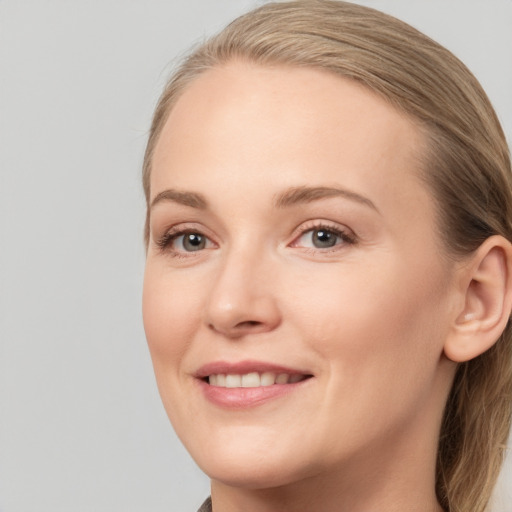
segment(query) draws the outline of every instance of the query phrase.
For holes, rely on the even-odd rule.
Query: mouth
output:
[[[243,374],[237,374],[233,373],[227,374],[221,373],[208,375],[203,380],[211,386],[226,388],[251,388],[266,387],[276,385],[294,384],[312,377],[311,375],[268,372],[258,373],[260,372],[251,372]]]
[[[315,375],[299,370],[271,364],[253,361],[244,361],[237,363],[230,363],[220,362],[210,363],[201,367],[195,375],[207,399],[216,405],[225,408],[234,408],[239,409],[254,406],[270,400],[285,396],[294,391],[302,388]]]

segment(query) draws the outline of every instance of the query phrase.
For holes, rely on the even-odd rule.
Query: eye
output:
[[[331,230],[324,229],[318,229],[310,230],[301,236],[301,242],[307,245],[310,244],[317,248],[330,248],[334,246],[338,243],[340,238],[339,235]]]
[[[302,232],[295,240],[292,244],[293,247],[297,247],[313,249],[335,249],[339,246],[355,243],[355,236],[339,228],[331,226],[316,226],[311,228],[306,227]]]
[[[207,239],[202,234],[198,233],[186,233],[179,236],[174,240],[175,248],[183,250],[189,252],[198,251],[205,248]]]
[[[210,239],[203,234],[197,231],[170,231],[164,235],[161,239],[157,241],[157,245],[162,249],[178,255],[185,253],[197,252],[214,246]]]

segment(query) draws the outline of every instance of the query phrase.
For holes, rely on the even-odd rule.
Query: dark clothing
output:
[[[199,512],[212,512],[212,508],[211,499],[209,496],[207,499],[202,505],[198,511]]]

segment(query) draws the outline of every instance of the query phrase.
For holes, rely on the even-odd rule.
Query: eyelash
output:
[[[155,242],[161,252],[169,253],[172,257],[183,258],[189,257],[195,251],[183,252],[172,248],[172,244],[179,238],[186,235],[195,234],[202,236],[207,240],[211,240],[198,229],[196,229],[192,228],[178,228],[174,229],[172,228]]]
[[[353,245],[357,243],[357,238],[354,233],[345,229],[322,222],[316,222],[312,224],[307,223],[299,228],[294,234],[293,242],[289,246],[300,248],[299,246],[295,245],[297,241],[309,232],[320,231],[325,231],[334,235],[342,241],[329,248],[302,248],[305,252],[318,253],[331,253],[339,250],[345,245]],[[181,251],[171,248],[172,244],[179,238],[186,235],[195,234],[202,236],[211,243],[211,240],[198,229],[188,228],[178,228],[176,229],[171,229],[167,232],[155,242],[160,251],[168,253],[173,257],[182,258],[191,257],[194,251]]]
[[[315,221],[311,223],[307,223],[301,226],[294,235],[294,240],[291,245],[293,247],[302,248],[296,245],[298,241],[308,233],[318,231],[324,231],[334,235],[340,239],[341,243],[338,243],[331,247],[325,248],[320,248],[302,247],[303,251],[309,253],[332,253],[340,250],[347,245],[354,245],[358,242],[356,235],[351,231],[346,228],[342,228],[322,221]]]

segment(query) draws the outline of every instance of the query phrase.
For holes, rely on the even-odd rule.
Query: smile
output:
[[[244,374],[214,374],[210,375],[206,378],[209,385],[212,386],[226,388],[254,388],[285,384],[291,384],[299,382],[308,378],[308,375],[267,372],[260,373],[258,372],[252,372]]]
[[[304,370],[277,365],[266,362],[246,360],[234,363],[220,361],[212,362],[202,366],[194,375],[203,395],[208,401],[216,406],[226,409],[250,409],[255,406],[296,393],[314,379],[314,375]]]

